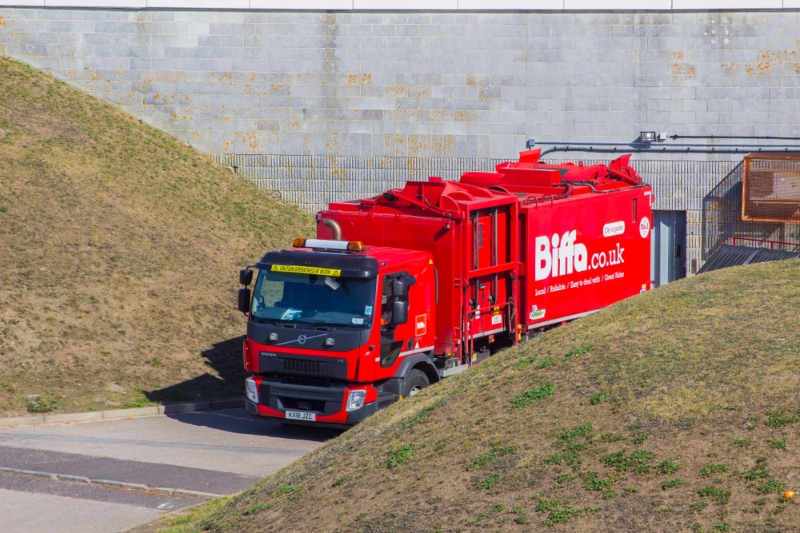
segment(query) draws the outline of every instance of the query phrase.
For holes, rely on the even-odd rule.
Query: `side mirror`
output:
[[[392,307],[392,318],[391,322],[396,325],[408,323],[408,316],[409,304],[407,300],[394,300]]]
[[[243,313],[247,314],[249,311],[251,296],[251,292],[249,288],[241,288],[238,292],[238,310]]]
[[[409,286],[404,280],[400,279],[398,280],[394,280],[392,284],[392,295],[396,297],[407,297]]]
[[[240,270],[239,277],[239,282],[241,285],[248,286],[252,283],[253,271],[248,269]]]

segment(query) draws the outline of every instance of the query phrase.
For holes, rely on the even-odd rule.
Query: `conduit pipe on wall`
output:
[[[551,146],[541,152],[541,156],[556,152],[579,152],[612,153],[626,152],[662,154],[685,154],[689,153],[706,154],[744,154],[754,152],[778,152],[791,153],[800,152],[800,144],[754,144],[750,145],[728,144],[723,144],[711,146],[707,144],[697,143],[679,143],[664,145],[658,145],[653,143],[638,141],[627,143],[601,142],[593,143],[577,142],[573,143],[563,142],[539,142],[531,139],[526,142],[527,149],[531,149],[535,146]]]
[[[674,140],[679,139],[707,139],[711,140],[720,139],[730,139],[753,140],[783,140],[800,141],[800,137],[790,137],[768,136],[729,136],[707,135],[679,135],[675,134],[667,137]]]
[[[529,139],[526,145],[529,151],[535,146],[551,146],[541,152],[542,156],[555,152],[580,152],[611,153],[625,152],[663,154],[747,154],[753,152],[780,152],[791,153],[800,152],[800,144],[723,144],[711,145],[700,143],[683,143],[657,144],[638,140],[627,143],[599,142],[595,143],[577,142],[537,142],[533,139]],[[717,139],[728,138],[734,139],[739,137],[713,137]],[[741,137],[743,139],[756,139],[759,137]],[[800,138],[785,138],[791,140],[800,141]],[[695,138],[711,139],[712,137],[698,137]],[[674,138],[679,136],[670,136]]]
[[[734,149],[716,149],[712,148],[696,149],[689,147],[683,149],[673,148],[657,148],[659,149],[631,147],[627,145],[616,147],[576,146],[564,145],[566,146],[555,146],[542,151],[541,156],[557,152],[576,152],[599,153],[650,153],[656,155],[663,154],[744,154],[758,152],[800,153],[800,146],[790,147],[766,147],[769,149],[764,149],[764,147],[745,147]]]

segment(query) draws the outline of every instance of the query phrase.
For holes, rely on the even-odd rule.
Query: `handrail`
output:
[[[731,238],[733,245],[737,245],[738,241],[754,242],[766,244],[769,244],[769,249],[774,249],[774,245],[779,245],[792,246],[796,248],[800,247],[800,243],[796,242],[779,241],[775,240],[765,239],[761,239],[749,237],[743,237],[735,236]]]

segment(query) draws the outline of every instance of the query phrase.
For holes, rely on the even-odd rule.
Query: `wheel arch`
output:
[[[440,381],[440,376],[435,366],[426,354],[416,354],[403,359],[394,376],[403,379],[411,370],[416,369],[420,370],[426,374],[431,384]]]

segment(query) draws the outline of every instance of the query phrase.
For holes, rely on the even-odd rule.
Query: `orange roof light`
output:
[[[365,251],[365,247],[361,241],[350,241],[347,245],[347,251],[361,252]]]
[[[293,247],[305,247],[306,241],[305,237],[304,238],[299,237],[294,239],[293,243]]]

